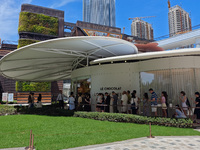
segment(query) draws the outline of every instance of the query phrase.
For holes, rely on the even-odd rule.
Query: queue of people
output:
[[[158,116],[158,106],[159,104],[162,110],[162,116],[166,118],[168,115],[168,110],[169,106],[168,99],[168,95],[166,91],[162,91],[161,93],[161,97],[158,97],[155,91],[151,88],[149,90],[149,94],[144,92],[142,100],[137,95],[137,93],[135,89],[131,94],[130,91],[123,91],[120,97],[116,92],[115,94],[114,90],[110,96],[106,91],[105,95],[105,97],[103,93],[99,93],[97,96],[96,100],[97,104],[96,107],[96,111],[101,112],[106,112],[119,113],[117,112],[124,113],[135,114],[139,114],[139,112],[143,112],[144,117],[145,116],[152,116],[151,114],[156,117]],[[185,118],[188,116],[187,114],[191,107],[190,102],[186,95],[185,91],[181,91],[180,94],[180,99],[181,107],[178,105],[176,105],[175,110],[175,112],[173,116],[176,118]],[[200,96],[199,92],[196,92],[195,95],[196,99],[194,100],[192,99],[196,105],[196,107],[194,113],[194,119],[200,120]]]
[[[166,91],[161,92],[161,97],[159,98],[156,93],[151,87],[149,90],[149,95],[148,93],[144,93],[142,99],[140,99],[137,95],[137,90],[133,90],[132,94],[130,91],[123,91],[120,95],[114,92],[114,91],[110,94],[107,93],[107,91],[104,95],[103,93],[99,93],[96,98],[96,111],[99,112],[124,113],[135,114],[140,114],[142,111],[144,116],[152,116],[151,114],[156,117],[158,115],[157,111],[159,102],[162,109],[162,116],[167,118],[168,114],[168,110],[169,106],[168,99],[168,95]],[[84,94],[80,93],[75,97],[73,92],[71,92],[69,99],[69,110],[86,111],[91,111],[91,98],[90,94]],[[177,104],[175,108],[175,112],[173,116],[173,117],[178,118],[187,118],[187,114],[191,111],[191,107],[189,99],[184,91],[180,91],[180,98],[179,98],[181,105],[181,107]],[[200,123],[200,94],[199,92],[195,92],[195,99],[191,99],[195,104],[196,106],[194,112],[194,118],[195,122]],[[61,90],[58,95],[56,100],[59,101],[59,107],[64,110],[64,96]],[[30,92],[28,99],[29,106],[30,108],[34,107],[34,102],[35,100],[34,93]],[[37,103],[38,105],[42,105],[41,100],[42,102],[42,96],[43,95],[39,94]]]

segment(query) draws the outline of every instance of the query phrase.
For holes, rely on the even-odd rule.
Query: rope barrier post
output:
[[[30,130],[30,137],[29,142],[29,146],[24,149],[26,150],[32,150],[32,136],[33,138],[32,134],[32,130]]]
[[[32,133],[32,139],[31,150],[35,149],[34,148],[34,135]]]
[[[149,122],[149,128],[150,136],[149,134],[148,138],[154,138],[156,137],[152,136],[151,127],[151,122]]]
[[[31,148],[31,144],[32,134],[32,130],[30,130],[30,135],[29,146],[29,150]]]

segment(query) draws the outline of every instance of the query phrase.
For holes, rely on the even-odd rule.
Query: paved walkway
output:
[[[200,136],[186,136],[184,137],[157,137],[153,139],[143,138],[129,140],[121,142],[117,142],[108,144],[97,145],[91,146],[82,147],[78,148],[68,149],[69,150],[199,150],[200,148]]]

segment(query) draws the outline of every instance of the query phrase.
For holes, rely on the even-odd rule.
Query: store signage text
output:
[[[103,91],[114,90],[121,90],[123,88],[119,87],[101,87],[100,90],[102,91],[105,90]]]

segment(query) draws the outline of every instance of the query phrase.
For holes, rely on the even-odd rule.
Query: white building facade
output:
[[[189,13],[184,10],[184,9],[177,5],[176,6],[169,8],[168,18],[169,22],[169,30],[170,36],[172,36],[183,33],[187,32],[192,30],[191,21],[191,19]]]
[[[152,25],[140,19],[137,19],[133,20],[133,21],[131,25],[131,32],[132,36],[136,36],[142,39],[153,40],[154,38]]]
[[[83,0],[83,21],[86,22],[98,24],[103,25],[114,27],[116,26],[116,21],[115,4],[115,0]]]

